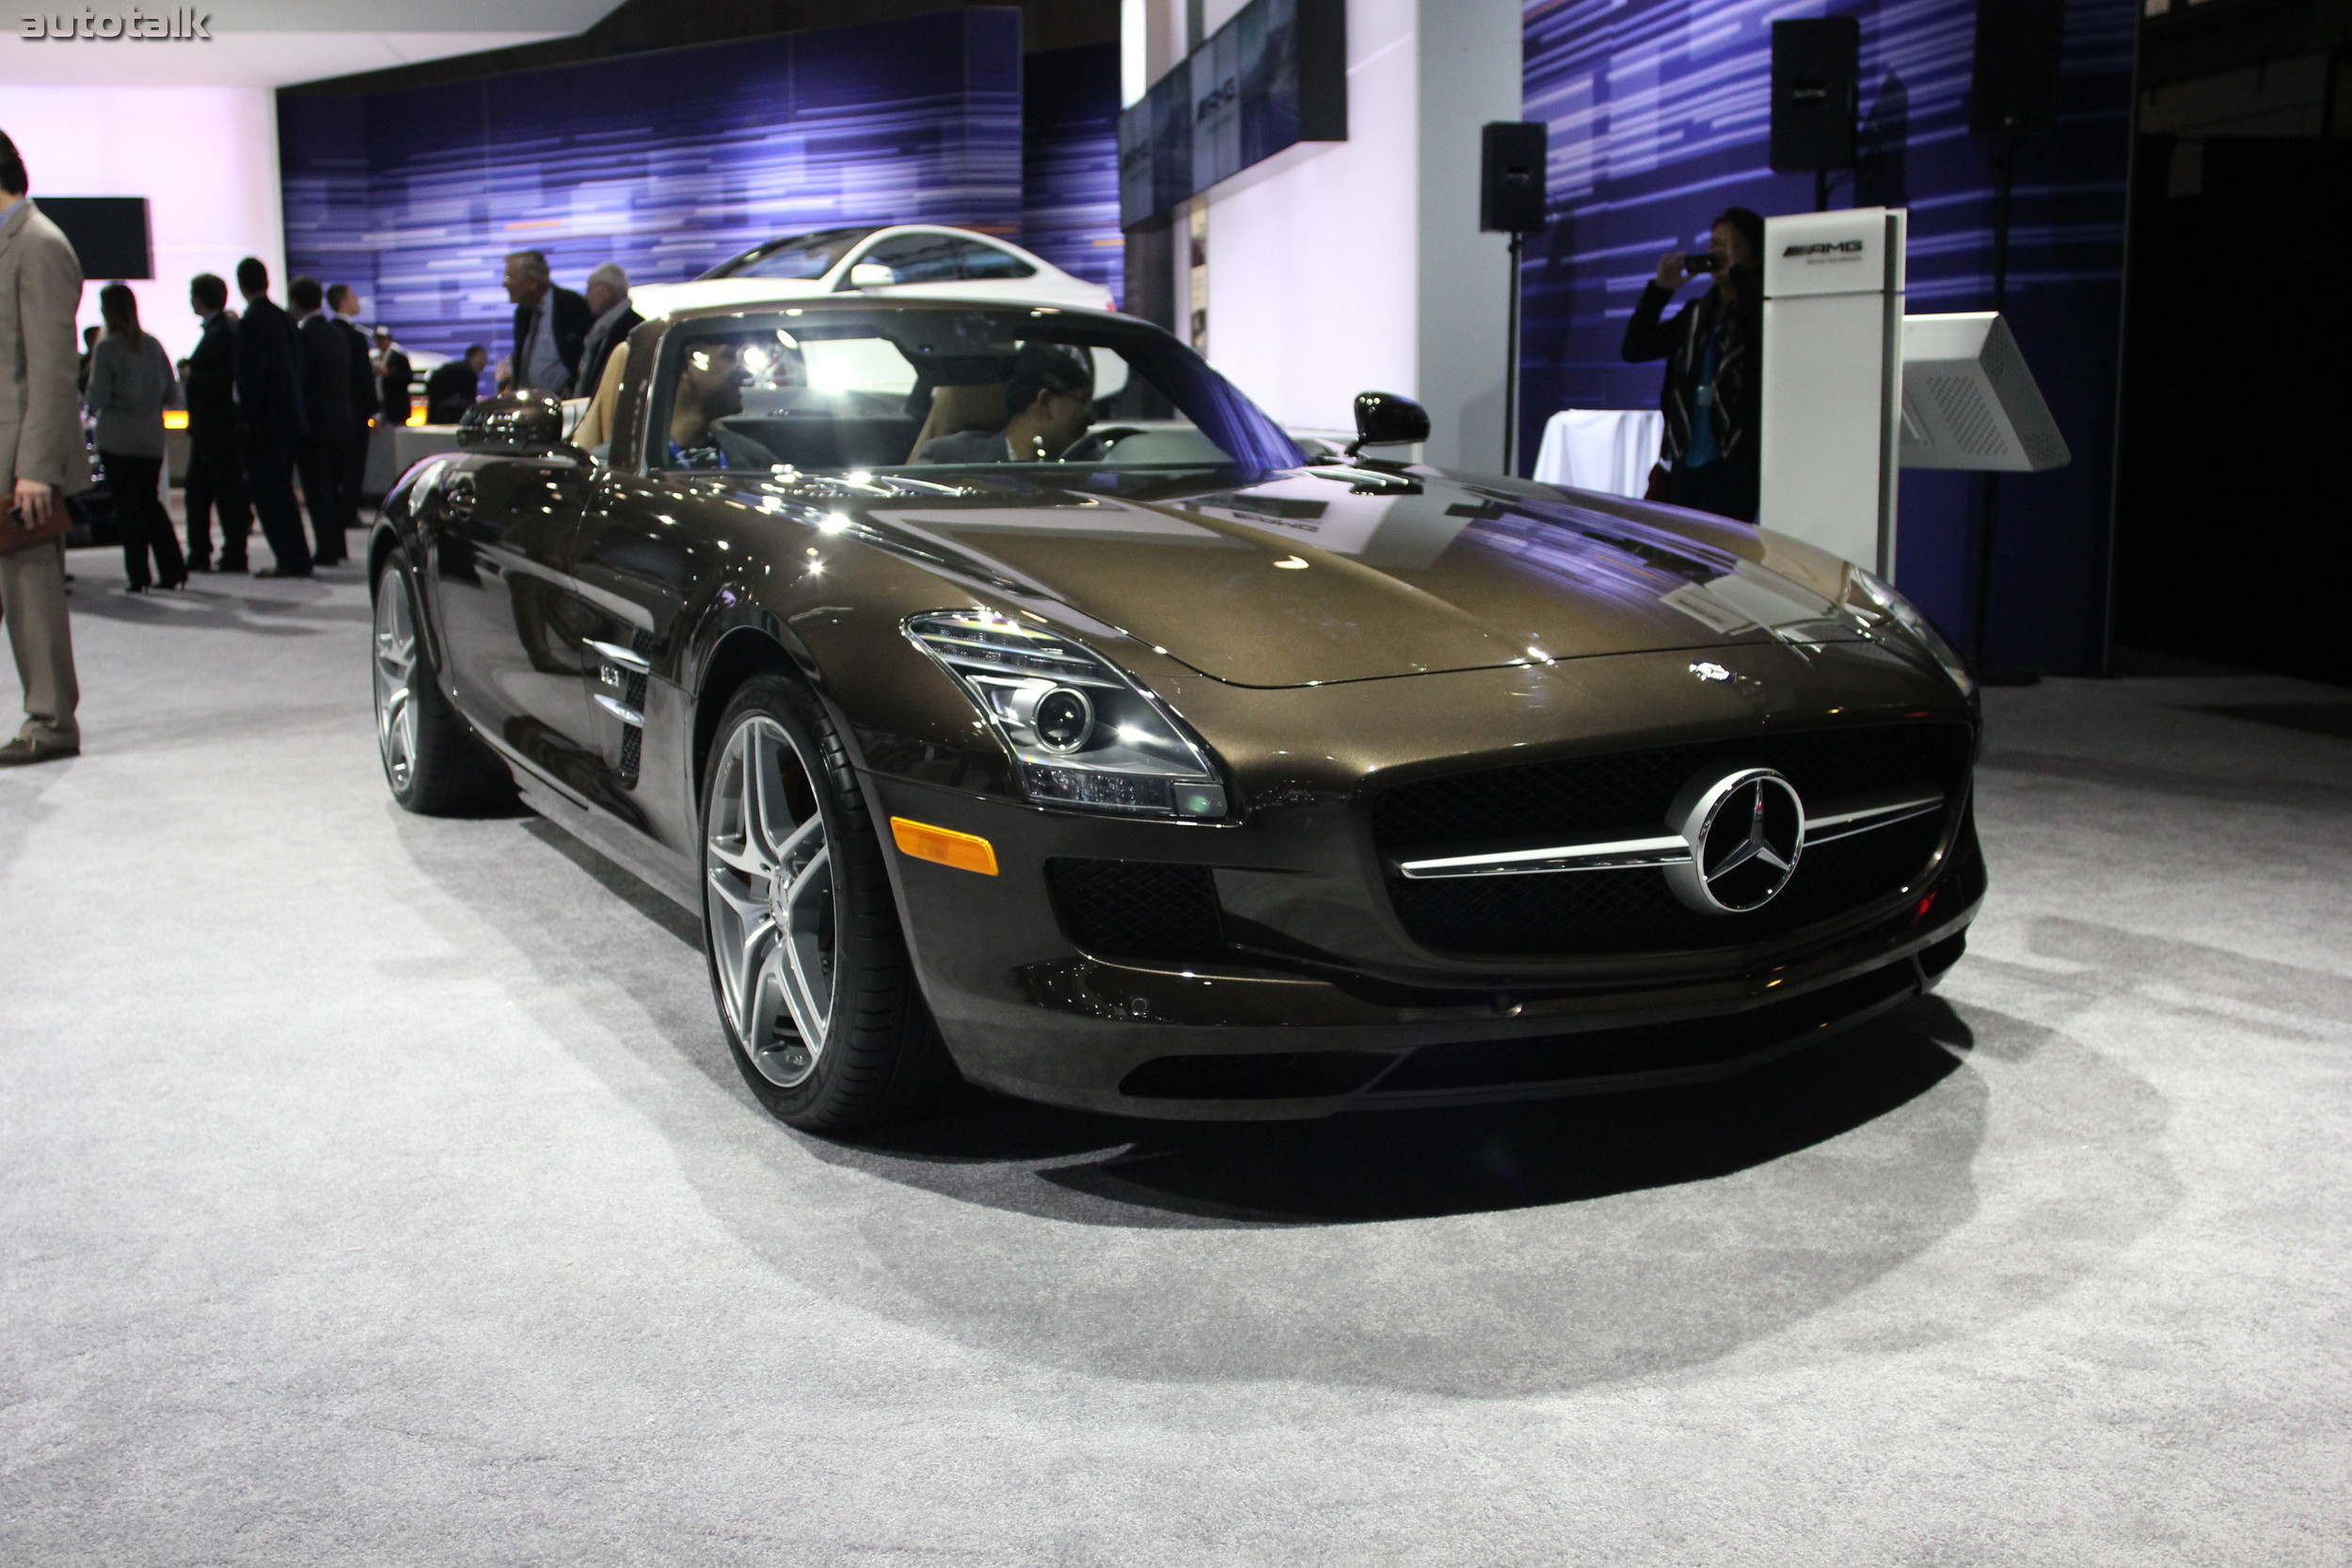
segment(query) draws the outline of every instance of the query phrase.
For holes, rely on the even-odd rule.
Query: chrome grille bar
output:
[[[1427,858],[1399,859],[1391,863],[1397,875],[1410,880],[1649,868],[1690,863],[1692,847],[1679,835],[1661,836]],[[1806,816],[1804,841],[1806,846],[1835,841],[1940,811],[1946,802],[1941,791],[1924,794],[1904,792],[1895,797],[1843,802],[1833,810]]]

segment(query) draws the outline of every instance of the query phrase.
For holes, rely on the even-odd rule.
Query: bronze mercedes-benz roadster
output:
[[[453,813],[509,792],[701,915],[717,1014],[753,1090],[788,1123],[836,1131],[903,1114],[955,1080],[1093,1111],[1171,1117],[1285,1117],[1694,1081],[1730,1073],[1913,998],[1957,960],[1986,883],[1969,809],[1978,705],[1962,663],[1907,603],[1876,578],[1780,535],[1661,506],[1352,455],[1426,436],[1421,409],[1382,393],[1359,398],[1358,446],[1314,458],[1185,346],[1148,324],[1093,311],[848,297],[678,313],[638,327],[576,448],[553,402],[521,397],[478,404],[456,452],[415,467],[389,495],[370,551],[377,730],[391,792],[411,811]]]

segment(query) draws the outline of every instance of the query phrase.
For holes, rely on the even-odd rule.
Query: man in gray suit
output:
[[[63,233],[27,199],[28,178],[14,143],[0,131],[0,455],[12,506],[0,523],[0,620],[5,622],[24,692],[26,719],[15,738],[0,748],[0,767],[22,766],[78,754],[78,696],[65,594],[62,538],[65,490],[86,486],[88,473],[78,411],[74,325],[83,279],[74,251]]]

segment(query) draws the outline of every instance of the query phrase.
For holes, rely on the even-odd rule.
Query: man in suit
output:
[[[368,336],[357,322],[362,300],[349,285],[338,283],[326,292],[330,322],[342,333],[348,352],[349,397],[356,416],[340,470],[342,526],[347,529],[358,527],[358,513],[375,417],[380,410],[380,397]]]
[[[454,425],[478,397],[479,379],[489,359],[485,344],[469,345],[462,357],[437,368],[427,379],[425,393],[428,425]]]
[[[414,404],[411,388],[413,370],[410,361],[395,341],[390,327],[380,324],[373,328],[372,362],[377,375],[382,425],[395,429],[405,425]]]
[[[351,404],[350,352],[343,333],[324,311],[324,293],[316,277],[301,277],[289,284],[289,300],[294,310],[306,434],[297,456],[304,499],[310,521],[314,564],[338,565],[345,560],[345,524],[342,510],[342,474],[355,417]]]
[[[304,535],[292,481],[295,460],[306,432],[299,348],[292,319],[267,296],[268,271],[260,259],[248,257],[237,265],[237,284],[247,307],[238,325],[236,390],[240,451],[254,512],[275,558],[273,566],[255,575],[266,578],[303,578],[312,575],[312,558]]]
[[[64,235],[27,198],[27,173],[11,139],[0,132],[0,404],[15,417],[0,430],[0,456],[10,515],[0,519],[0,608],[24,693],[25,718],[16,736],[0,748],[0,767],[26,766],[79,753],[78,694],[66,598],[62,538],[46,536],[62,526],[63,491],[87,483],[87,464],[80,422],[74,326],[83,279],[74,250]]]
[[[227,312],[228,289],[224,279],[206,272],[190,280],[190,306],[202,322],[199,342],[187,362],[183,386],[188,415],[189,455],[184,485],[188,569],[194,572],[214,571],[210,515],[218,511],[222,538],[217,568],[224,572],[246,572],[251,515],[237,444],[236,388],[239,325]]]
[[[583,295],[553,285],[544,253],[533,249],[510,253],[505,259],[504,288],[516,307],[512,390],[541,390],[558,398],[568,396],[580,367],[585,340],[595,316]]]
[[[595,397],[605,366],[612,354],[644,319],[631,308],[628,274],[615,262],[606,261],[590,274],[585,290],[585,300],[594,319],[583,343],[580,372],[570,394],[577,397]]]

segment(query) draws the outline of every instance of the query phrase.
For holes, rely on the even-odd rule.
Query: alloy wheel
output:
[[[794,1088],[814,1074],[824,1049],[834,1006],[835,942],[832,863],[814,774],[792,738],[774,720],[754,714],[733,730],[717,764],[706,845],[706,902],[713,961],[726,1015],[756,1071],[777,1087]]]
[[[387,572],[378,591],[374,611],[373,690],[379,746],[388,778],[395,793],[405,795],[414,779],[418,753],[418,712],[414,684],[418,673],[417,638],[405,583],[399,571]]]

